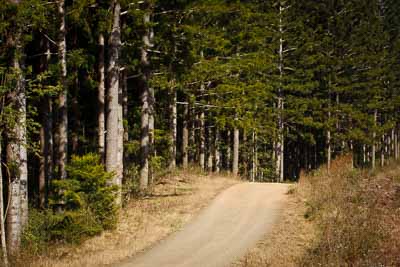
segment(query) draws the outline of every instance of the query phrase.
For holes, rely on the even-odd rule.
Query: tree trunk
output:
[[[385,163],[385,158],[386,142],[386,138],[384,133],[381,138],[381,145],[380,149],[381,155],[381,167],[384,167]]]
[[[46,179],[47,181],[46,172],[46,154],[47,154],[45,126],[45,122],[44,120],[40,129],[40,140],[41,154],[39,160],[40,161],[39,166],[38,186],[39,192],[39,207],[43,208],[45,206],[46,200]],[[45,117],[44,115],[41,116]],[[42,106],[44,106],[43,103]],[[44,114],[44,112],[41,113]]]
[[[189,105],[187,104],[188,105],[184,105],[183,123],[182,132],[182,165],[184,169],[187,169],[188,165],[188,150],[189,132],[188,128],[189,118]]]
[[[373,141],[372,148],[372,160],[371,158],[372,169],[375,169],[376,167],[376,133],[377,121],[378,113],[376,108],[374,111],[374,128],[372,136]]]
[[[149,184],[149,165],[150,147],[153,142],[154,121],[153,114],[154,94],[154,90],[149,87],[149,82],[151,73],[149,56],[148,53],[148,49],[152,47],[152,32],[149,28],[148,24],[150,23],[150,14],[147,10],[143,17],[143,21],[147,28],[145,33],[142,38],[143,44],[141,51],[141,63],[143,75],[142,79],[143,83],[141,97],[142,106],[141,111],[141,158],[140,179],[139,186],[142,191],[147,189]]]
[[[122,82],[121,83],[122,105],[122,112],[120,111],[121,120],[120,125],[122,128],[123,134],[123,138],[120,138],[120,151],[123,162],[123,177],[125,177],[126,171],[126,166],[128,165],[129,159],[129,155],[124,149],[124,144],[129,142],[129,126],[127,122],[128,114],[128,88],[127,71],[128,70],[124,69],[121,74],[120,78]]]
[[[196,153],[195,148],[196,140],[195,135],[196,137],[196,119],[195,110],[191,103],[189,101],[189,116],[188,123],[190,123],[190,127],[188,129],[189,135],[188,150],[188,154],[189,162],[193,162],[192,163],[196,161]]]
[[[279,18],[279,30],[280,34],[279,47],[279,66],[278,66],[280,78],[280,85],[278,91],[278,106],[277,104],[278,112],[278,134],[276,162],[276,169],[278,178],[281,183],[284,179],[284,132],[283,115],[284,105],[283,101],[282,82],[284,71],[284,64],[283,62],[284,58],[283,43],[284,45],[283,34],[284,33],[283,26],[283,12],[284,8],[280,5]]]
[[[170,159],[169,168],[170,170],[174,170],[176,166],[176,155],[177,133],[177,93],[175,87],[175,83],[174,81],[172,87],[170,94],[170,144],[169,148],[170,154]]]
[[[47,206],[48,200],[48,193],[51,182],[53,178],[53,136],[53,119],[52,100],[52,96],[46,95],[43,99],[41,105],[41,120],[42,124],[40,132],[41,153],[42,153],[40,161],[39,190],[39,206],[43,208]],[[42,71],[46,71],[48,68],[48,64],[50,60],[51,56],[49,45],[49,43],[47,40],[46,47],[47,45],[46,57],[44,65]]]
[[[252,136],[252,143],[253,141],[252,150],[252,163],[251,178],[252,182],[256,182],[255,181],[257,177],[257,156],[258,158],[257,151],[257,137],[255,132],[253,129]]]
[[[235,177],[236,176],[238,175],[239,167],[239,130],[237,126],[235,124],[234,132],[233,151],[233,158],[232,169],[232,173]],[[238,121],[237,117],[235,117],[235,121]]]
[[[62,91],[59,96],[58,103],[59,114],[60,116],[58,124],[58,151],[57,162],[59,174],[60,178],[63,179],[67,178],[66,166],[68,158],[68,96],[67,79],[66,44],[66,36],[65,13],[65,0],[59,0],[58,3],[58,14],[61,21],[59,30],[58,53],[59,59],[59,63],[61,67],[61,73],[60,78],[62,89]]]
[[[398,127],[396,126],[394,130],[394,148],[395,160],[397,161],[399,157],[399,151],[398,136]]]
[[[101,157],[103,162],[105,158],[105,62],[104,64],[105,57],[104,52],[105,54],[105,44],[104,37],[102,33],[99,34],[98,43],[99,47],[98,68],[99,81],[98,90],[98,151]]]
[[[331,157],[332,153],[331,146],[331,132],[329,129],[327,132],[327,165],[328,173],[330,172],[331,166]]]
[[[122,105],[123,111],[122,118],[126,119],[127,118],[128,118],[128,93],[128,86],[127,73],[127,69],[123,70],[121,75],[122,85]],[[123,136],[124,143],[129,141],[129,130],[128,123],[123,123],[124,129],[124,138]]]
[[[220,158],[221,158],[220,151],[220,135],[218,127],[216,127],[215,130],[215,137],[214,150],[215,156],[214,154],[215,160],[215,172],[218,173],[220,172],[221,165],[221,161]]]
[[[0,231],[1,239],[2,259],[3,265],[7,267],[8,265],[7,249],[6,238],[4,214],[4,206],[5,206],[3,194],[4,191],[3,186],[2,164],[2,145],[1,134],[2,134],[0,131]]]
[[[123,169],[123,162],[122,157],[120,154],[120,141],[123,137],[122,116],[122,107],[119,84],[119,67],[118,62],[120,42],[120,6],[119,1],[114,0],[112,4],[113,18],[112,29],[110,37],[110,52],[108,72],[109,81],[108,98],[107,126],[106,145],[106,161],[105,159],[106,171],[114,173],[113,184],[119,186],[119,191],[116,200],[117,205],[121,205],[121,192]]]
[[[227,132],[227,139],[226,144],[227,148],[226,155],[226,167],[229,172],[231,172],[232,171],[231,166],[232,166],[231,161],[231,132],[229,129]]]
[[[76,72],[74,81],[72,97],[71,99],[72,123],[71,146],[72,150],[71,153],[73,154],[77,154],[79,145],[79,130],[81,127],[81,117],[78,98],[79,94],[79,70],[77,69],[73,71]]]
[[[9,197],[9,206],[7,214],[7,239],[9,250],[12,255],[18,253],[20,246],[22,230],[28,221],[28,181],[27,158],[26,113],[26,105],[25,82],[22,65],[20,61],[22,56],[22,48],[20,45],[20,36],[16,36],[16,52],[13,59],[13,67],[17,78],[15,92],[9,95],[13,103],[16,113],[16,121],[15,128],[9,133],[9,146],[7,150],[7,161],[10,167],[13,165],[17,167],[10,172]]]
[[[214,144],[213,146],[212,130],[211,125],[209,125],[208,130],[208,143],[207,164],[207,168],[208,172],[212,172],[213,170],[213,152]]]
[[[150,179],[149,184],[152,184],[154,180],[154,175],[155,175],[153,167],[151,163],[151,159],[156,156],[155,141],[155,92],[153,87],[149,87],[149,153],[150,157],[149,166],[149,177]]]

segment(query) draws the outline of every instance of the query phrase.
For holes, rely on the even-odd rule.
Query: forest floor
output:
[[[117,229],[105,232],[99,236],[87,240],[80,246],[58,246],[53,248],[51,253],[32,260],[29,266],[48,267],[62,267],[107,266],[127,259],[152,246],[172,233],[180,229],[213,200],[219,193],[241,181],[222,175],[217,176],[211,175],[207,176],[197,173],[179,172],[178,174],[165,177],[154,187],[150,196],[138,199],[132,199],[122,211]]]

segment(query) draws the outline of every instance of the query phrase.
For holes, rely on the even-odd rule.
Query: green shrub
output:
[[[85,210],[92,214],[97,223],[104,229],[112,228],[115,224],[116,218],[116,208],[114,204],[115,194],[118,189],[114,186],[110,186],[110,182],[113,178],[113,174],[104,171],[104,167],[100,162],[100,157],[95,154],[88,154],[83,156],[73,156],[71,162],[67,167],[68,179],[62,180],[57,180],[53,182],[54,191],[58,193],[51,199],[50,204],[54,209],[62,208],[62,210],[71,211]]]
[[[116,223],[117,208],[114,203],[115,195],[117,188],[109,185],[113,175],[104,171],[104,167],[100,162],[99,156],[92,154],[88,154],[83,156],[73,156],[71,162],[67,167],[68,175],[68,179],[64,180],[57,180],[52,182],[53,191],[58,192],[51,196],[49,203],[50,210],[41,211],[32,209],[30,212],[30,220],[28,225],[25,229],[23,237],[23,245],[33,253],[37,253],[45,248],[48,243],[54,241],[59,241],[69,243],[78,243],[86,238],[100,233],[104,230],[113,228]]]

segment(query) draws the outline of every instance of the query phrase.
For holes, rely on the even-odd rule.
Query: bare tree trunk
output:
[[[154,90],[149,87],[150,71],[150,62],[148,53],[148,49],[152,47],[152,31],[148,27],[142,39],[143,43],[141,50],[141,61],[143,76],[143,85],[141,97],[142,104],[141,115],[141,159],[142,159],[140,171],[140,184],[139,186],[141,190],[147,190],[149,183],[149,165],[150,147],[153,143],[154,119],[153,114],[154,94]],[[146,11],[143,18],[144,25],[148,25],[150,22],[150,15],[149,11]]]
[[[45,205],[46,199],[46,179],[47,181],[46,172],[46,153],[47,155],[46,146],[46,139],[45,126],[45,122],[44,120],[40,129],[40,140],[41,154],[39,160],[40,161],[39,166],[38,186],[39,188],[39,205],[42,209]],[[42,111],[42,114],[44,114],[44,111]],[[45,117],[44,115],[41,116]]]
[[[332,149],[332,145],[331,134],[330,125],[329,125],[331,118],[331,77],[329,77],[328,100],[328,122],[327,141],[327,165],[328,173],[330,172],[331,168]]]
[[[394,130],[394,146],[395,160],[397,161],[399,157],[399,151],[398,136],[398,127],[396,126]]]
[[[7,267],[8,265],[7,249],[6,238],[4,214],[4,206],[5,206],[3,194],[4,191],[3,186],[2,163],[2,144],[1,135],[2,133],[0,131],[0,227],[1,243],[3,264]]]
[[[276,166],[277,176],[279,177],[279,181],[283,183],[284,177],[284,134],[283,113],[284,107],[282,87],[282,82],[284,70],[284,62],[283,64],[284,56],[283,46],[284,42],[283,37],[284,32],[283,27],[283,12],[284,8],[280,4],[279,11],[279,30],[280,34],[279,49],[279,66],[278,66],[280,77],[280,84],[278,92],[278,106],[277,104],[278,112],[278,134],[276,162]]]
[[[58,102],[58,106],[60,117],[58,125],[58,151],[57,162],[59,174],[60,178],[63,179],[67,178],[66,166],[68,158],[68,96],[67,79],[66,44],[66,36],[65,13],[65,0],[58,0],[58,14],[61,21],[59,31],[58,53],[61,70],[61,74],[60,79],[62,87],[62,91],[59,96]]]
[[[77,73],[75,73],[74,86],[73,91],[71,99],[71,107],[72,115],[71,113],[72,120],[71,143],[72,154],[76,154],[78,150],[79,144],[79,130],[81,127],[81,116],[79,106],[78,95],[79,97],[79,70],[77,69],[73,71]]]
[[[121,76],[122,84],[122,105],[123,111],[122,118],[128,118],[128,93],[128,88],[127,71],[125,68],[122,72]],[[129,128],[127,123],[123,123],[124,129],[124,135],[123,139],[124,143],[129,141]]]
[[[170,170],[174,170],[176,166],[176,155],[177,133],[177,93],[175,87],[175,82],[173,82],[173,85],[170,94],[170,145],[169,149],[170,153],[170,159],[169,168]]]
[[[381,154],[381,167],[384,167],[385,163],[385,156],[386,142],[386,138],[384,133],[381,138],[381,148],[380,146]]]
[[[208,172],[212,172],[213,170],[213,158],[214,154],[213,150],[214,146],[213,141],[213,135],[211,126],[210,124],[207,131],[208,133],[208,147],[207,152],[208,150],[207,157],[207,168]]]
[[[156,156],[157,150],[156,152],[155,145],[155,92],[153,87],[149,87],[149,152],[150,156],[149,169],[149,176],[150,180],[149,183],[152,184],[154,180],[154,175],[155,175],[153,167],[151,163],[151,158]]]
[[[16,54],[14,55],[13,64],[17,79],[15,92],[9,95],[13,103],[17,115],[15,127],[9,134],[9,146],[7,150],[7,164],[17,166],[11,173],[9,188],[9,208],[7,214],[7,239],[9,250],[12,255],[17,254],[20,248],[21,236],[24,227],[28,220],[28,178],[27,165],[26,114],[25,80],[20,60],[22,56],[22,49],[20,45],[20,35],[18,34],[16,41]]]
[[[252,157],[251,178],[252,182],[256,182],[255,181],[257,177],[257,162],[258,158],[257,151],[257,137],[255,132],[253,129],[252,134],[252,143],[253,141],[252,148]]]
[[[120,115],[122,119],[121,120],[120,126],[122,126],[123,136],[123,138],[120,138],[120,151],[123,162],[123,177],[125,177],[126,171],[126,167],[128,164],[129,160],[129,156],[124,149],[124,144],[129,142],[129,126],[127,122],[128,114],[128,90],[127,71],[125,68],[120,75],[121,82],[122,106],[122,110]]]
[[[235,176],[237,176],[239,171],[239,130],[237,126],[238,125],[235,125],[234,129],[234,133],[233,150],[233,157],[232,170],[232,174]],[[238,120],[237,116],[236,118],[235,116],[235,122],[239,121]]]
[[[372,165],[372,169],[375,169],[376,167],[376,129],[375,129],[377,125],[377,121],[378,113],[376,108],[374,111],[374,128],[372,136],[373,141],[372,148],[372,157],[371,161]]]
[[[363,165],[365,165],[367,161],[367,155],[366,146],[367,145],[363,144]]]
[[[227,152],[226,159],[226,166],[229,172],[231,172],[232,171],[231,166],[232,166],[231,161],[231,132],[229,129],[227,132],[227,142],[226,140],[227,149],[226,154]]]
[[[221,162],[220,157],[221,159],[220,150],[220,135],[218,127],[216,127],[215,130],[215,137],[214,150],[215,156],[214,154],[215,160],[215,172],[218,173],[220,172],[221,164]]]
[[[188,129],[189,133],[188,152],[189,162],[193,162],[192,163],[196,161],[196,153],[195,149],[196,139],[196,123],[197,121],[195,108],[191,102],[189,102],[189,108],[188,106],[189,116],[188,122],[190,123],[190,127]]]
[[[7,245],[9,249],[10,254],[14,255],[18,254],[20,248],[21,240],[22,229],[21,224],[21,194],[20,177],[15,172],[11,170],[9,180],[10,180],[8,189],[9,193],[9,197],[8,206],[6,217],[7,227]],[[7,162],[12,165],[16,158],[19,153],[18,145],[14,143],[8,145],[7,150]]]
[[[188,165],[188,152],[189,132],[188,128],[189,118],[189,105],[184,105],[183,123],[182,132],[182,165],[184,169],[187,169]]]
[[[112,30],[110,37],[110,52],[108,72],[109,80],[108,101],[107,124],[106,149],[106,161],[105,159],[106,171],[114,173],[113,184],[119,186],[119,191],[116,200],[117,205],[121,205],[121,191],[123,171],[123,162],[121,152],[121,139],[123,138],[121,94],[119,84],[119,67],[118,63],[120,42],[121,44],[120,35],[120,5],[118,0],[114,0],[112,4],[113,16]]]
[[[104,64],[105,58],[105,44],[104,35],[100,32],[98,39],[99,50],[98,65],[99,84],[98,87],[98,151],[101,157],[103,162],[105,158],[105,62]]]

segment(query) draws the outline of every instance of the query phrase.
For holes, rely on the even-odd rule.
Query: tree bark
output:
[[[59,175],[62,180],[67,178],[66,166],[68,158],[68,96],[67,79],[66,44],[66,36],[65,13],[65,0],[58,0],[58,13],[60,20],[58,48],[59,63],[61,68],[60,83],[61,81],[62,91],[59,96],[58,103],[59,114],[60,116],[58,126],[58,151],[57,162]]]
[[[215,160],[215,172],[218,173],[220,172],[221,165],[220,144],[220,135],[218,127],[216,127],[215,130],[215,135],[214,150],[215,156],[214,154]]]
[[[40,137],[41,153],[40,162],[39,185],[39,205],[42,209],[47,205],[48,201],[48,195],[49,185],[53,177],[53,118],[52,101],[52,97],[48,95],[43,97],[41,104],[41,122]],[[48,64],[50,60],[51,56],[48,40],[46,43],[46,55],[41,71],[46,71],[48,68]]]
[[[150,65],[150,61],[148,53],[148,49],[152,47],[152,38],[153,40],[152,32],[148,25],[150,22],[150,12],[146,11],[143,17],[143,21],[147,29],[145,33],[142,38],[143,44],[141,51],[141,63],[143,75],[142,79],[143,83],[141,97],[142,106],[141,111],[141,158],[140,179],[139,186],[142,191],[147,190],[149,183],[149,165],[150,147],[153,142],[154,120],[153,114],[154,94],[154,90],[149,87],[149,83],[151,72]]]
[[[397,161],[399,157],[399,151],[398,147],[399,149],[398,138],[398,127],[396,126],[394,130],[394,148],[395,160]]]
[[[280,35],[279,46],[279,66],[278,66],[280,78],[280,85],[278,91],[278,106],[277,104],[278,112],[278,136],[276,156],[276,169],[278,178],[281,183],[284,179],[284,134],[283,113],[284,107],[282,87],[282,82],[284,71],[284,62],[283,64],[284,56],[283,46],[284,42],[283,37],[284,32],[283,27],[283,12],[284,8],[280,5],[279,9],[279,31]]]
[[[110,51],[108,73],[109,78],[108,101],[107,124],[106,147],[106,171],[114,173],[113,184],[119,186],[119,191],[116,200],[117,205],[121,205],[121,191],[123,171],[123,163],[122,156],[120,152],[120,141],[123,137],[122,116],[122,107],[119,83],[119,67],[118,63],[120,42],[120,5],[119,1],[115,0],[112,2],[113,18],[112,29],[109,42],[110,44]]]
[[[79,133],[81,126],[81,115],[79,106],[79,102],[78,98],[79,94],[79,70],[75,68],[74,72],[76,72],[75,75],[74,81],[73,90],[71,101],[71,107],[72,115],[71,113],[72,120],[71,149],[71,153],[73,154],[77,154],[79,145]]]
[[[199,158],[199,162],[201,170],[205,170],[205,118],[204,111],[202,111],[199,118],[200,122],[200,144],[199,153],[200,151]]]
[[[188,128],[189,118],[189,105],[184,105],[183,123],[182,132],[182,167],[185,169],[187,169],[188,165],[188,152],[189,132]]]
[[[129,156],[124,149],[124,144],[129,142],[129,126],[127,122],[128,114],[128,88],[127,71],[128,70],[124,69],[121,74],[120,78],[122,82],[121,83],[122,105],[122,113],[120,114],[121,118],[120,126],[122,126],[123,136],[123,138],[120,138],[120,151],[123,162],[123,177],[125,177],[126,171],[126,167],[128,164],[129,160]]]
[[[3,264],[7,267],[8,265],[7,246],[6,241],[6,237],[4,215],[4,206],[5,206],[3,194],[4,191],[3,186],[2,164],[2,156],[1,158],[2,152],[2,144],[1,135],[2,133],[0,131],[0,230],[1,240],[2,256],[2,260]]]
[[[214,146],[213,141],[213,135],[211,125],[209,125],[208,130],[208,145],[207,164],[207,168],[208,172],[212,172],[213,170],[213,157],[214,155],[213,150]]]
[[[169,148],[170,154],[170,159],[169,168],[170,170],[174,170],[176,166],[176,155],[177,133],[177,93],[175,87],[175,82],[173,82],[172,88],[170,92],[170,144]]]
[[[227,139],[226,144],[227,148],[226,155],[226,166],[228,171],[230,172],[232,171],[231,166],[232,168],[231,159],[231,132],[229,129],[227,132]]]
[[[104,64],[105,56],[105,46],[104,35],[100,32],[98,39],[99,50],[98,65],[99,84],[98,87],[98,151],[101,157],[104,163],[105,157],[105,62]]]
[[[372,160],[371,158],[372,169],[375,169],[376,167],[376,133],[377,121],[378,113],[376,108],[374,111],[374,128],[372,136],[373,141],[372,148]]]
[[[232,173],[235,177],[236,176],[238,175],[239,167],[239,130],[237,126],[235,124],[234,133],[233,152],[233,158],[232,169]],[[235,122],[239,120],[237,119],[239,118],[235,117]]]
[[[256,182],[255,181],[257,177],[257,162],[258,158],[257,151],[257,136],[254,130],[252,132],[252,139],[253,143],[252,148],[252,165],[251,178],[252,182]]]
[[[9,146],[7,150],[7,161],[10,166],[15,166],[15,169],[10,172],[9,196],[9,207],[7,215],[7,241],[10,253],[14,255],[20,250],[21,235],[24,227],[28,221],[28,181],[27,158],[26,111],[25,78],[23,74],[23,68],[21,63],[21,59],[23,55],[22,48],[20,44],[20,37],[19,33],[15,40],[16,48],[16,52],[13,59],[13,67],[16,74],[16,85],[15,92],[10,94],[16,114],[16,119],[15,128],[9,133]]]

